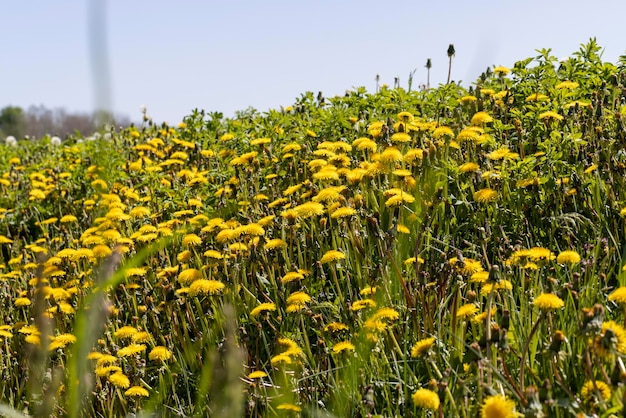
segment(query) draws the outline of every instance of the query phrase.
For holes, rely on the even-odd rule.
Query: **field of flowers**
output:
[[[0,296],[3,308],[0,323],[0,413],[10,416],[214,416],[405,416],[509,418],[516,417],[621,416],[626,392],[626,247],[626,62],[605,63],[594,40],[560,63],[546,50],[511,67],[491,67],[468,90],[453,83],[423,92],[385,87],[371,94],[361,87],[331,99],[305,92],[292,106],[263,113],[249,109],[232,118],[196,110],[175,128],[145,118],[142,125],[84,140],[77,135],[56,145],[49,138],[0,145]]]

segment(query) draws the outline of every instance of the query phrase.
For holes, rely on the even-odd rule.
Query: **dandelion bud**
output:
[[[453,44],[449,44],[449,46],[447,50],[447,53],[448,57],[451,57],[455,55],[455,49]]]
[[[552,340],[549,347],[550,351],[556,354],[560,352],[562,344],[566,339],[565,335],[562,331],[558,330],[552,335]]]

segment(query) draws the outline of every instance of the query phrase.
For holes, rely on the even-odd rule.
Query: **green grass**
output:
[[[372,94],[362,87],[323,101],[306,92],[291,106],[262,113],[250,109],[230,118],[195,110],[176,128],[146,120],[142,125],[111,133],[111,140],[84,141],[77,135],[54,147],[48,138],[0,148],[0,285],[2,301],[0,413],[9,416],[150,416],[410,416],[513,417],[514,410],[529,416],[610,416],[623,409],[626,344],[625,274],[626,73],[623,65],[603,62],[593,39],[561,64],[546,49],[508,69],[499,66],[482,75],[469,90],[451,83],[424,92],[384,87]]]

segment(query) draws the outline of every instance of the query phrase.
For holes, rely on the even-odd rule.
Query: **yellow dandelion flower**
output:
[[[315,202],[307,202],[300,205],[294,207],[293,209],[296,213],[298,217],[305,219],[311,217],[321,215],[324,213],[324,207],[321,203]]]
[[[585,102],[576,100],[574,101],[573,101],[564,105],[564,108],[569,110],[572,107],[578,108],[582,108],[591,107],[591,103],[589,102]]]
[[[111,374],[113,373],[122,372],[122,371],[121,367],[113,365],[108,365],[110,366],[96,367],[95,372],[96,376],[103,378],[107,377]]]
[[[391,141],[395,143],[403,143],[410,142],[412,137],[408,134],[404,132],[395,132],[391,137]]]
[[[459,99],[461,103],[466,104],[472,103],[477,101],[477,99],[475,96],[471,95],[466,95],[468,96],[464,96]]]
[[[497,199],[498,195],[497,191],[494,190],[490,188],[484,188],[479,190],[474,193],[474,200],[478,202],[484,203],[491,202]]]
[[[626,329],[620,325],[613,321],[606,321],[602,323],[600,335],[596,336],[595,340],[593,341],[595,350],[597,354],[603,357],[607,357],[612,353],[618,352],[626,355]]]
[[[585,169],[584,172],[586,174],[592,173],[594,171],[599,167],[595,164],[592,164],[592,165]]]
[[[570,81],[563,81],[555,86],[556,89],[566,89],[571,90],[576,89],[579,85],[579,83]]]
[[[485,283],[488,279],[489,275],[489,271],[480,271],[473,273],[470,277],[470,282],[475,283]]]
[[[557,113],[553,111],[547,111],[540,114],[539,117],[540,120],[545,120],[552,121],[556,120],[560,121],[563,120],[563,116],[562,116]]]
[[[558,254],[557,259],[557,263],[562,264],[575,264],[580,262],[581,258],[579,254],[575,251],[569,250],[565,251],[563,251]]]
[[[398,223],[397,228],[398,233],[406,234],[410,234],[410,229],[404,225]]]
[[[303,187],[303,184],[301,183],[299,184],[293,185],[284,190],[282,194],[284,195],[282,196],[288,196],[295,193]]]
[[[396,169],[391,173],[399,177],[404,177],[411,176],[412,172],[410,170],[404,169]]]
[[[626,286],[622,286],[613,291],[608,297],[608,300],[611,301],[622,304],[626,304]],[[16,307],[17,305],[17,300],[16,302]]]
[[[312,199],[315,202],[333,202],[339,198],[340,194],[347,187],[343,186],[337,186],[335,187],[331,186],[320,190]]]
[[[142,331],[137,333],[131,337],[131,341],[134,343],[138,343],[149,342],[152,340],[152,337],[148,332]]]
[[[195,281],[201,278],[202,276],[201,272],[197,269],[189,268],[189,269],[182,270],[178,276],[178,282],[184,285],[190,284]]]
[[[155,346],[150,352],[148,356],[149,359],[155,361],[165,361],[169,360],[172,356],[172,354],[170,350],[163,346]]]
[[[129,217],[130,216],[135,219],[142,218],[150,216],[151,212],[149,208],[141,206],[133,208],[129,213]]]
[[[182,242],[183,246],[188,247],[194,247],[198,246],[202,244],[202,240],[198,235],[191,233],[193,234],[188,234],[184,236]]]
[[[320,260],[320,263],[323,264],[334,262],[345,259],[347,257],[341,251],[335,250],[329,250],[324,254]]]
[[[65,348],[68,344],[72,344],[76,342],[77,338],[73,334],[65,333],[66,334],[61,334],[57,336],[51,337],[51,341],[48,348],[51,351],[62,348]]]
[[[339,178],[339,174],[336,167],[334,166],[327,166],[322,169],[313,175],[313,179],[318,180],[338,180]]]
[[[476,142],[480,136],[480,134],[474,130],[472,129],[463,129],[458,134],[456,139],[461,142]]]
[[[298,280],[304,279],[304,275],[298,272],[288,272],[280,279],[283,284]]]
[[[451,138],[455,137],[454,136],[454,132],[448,127],[444,126],[440,126],[434,130],[432,134],[435,139],[442,139],[446,137]]]
[[[428,389],[421,388],[416,391],[412,396],[413,403],[419,408],[421,408],[436,411],[438,410],[440,405],[440,401],[439,397],[437,393]]]
[[[117,356],[120,357],[130,357],[140,353],[146,350],[146,345],[142,344],[132,344],[130,345],[122,348],[117,351]]]
[[[17,307],[23,307],[30,306],[31,304],[31,302],[29,298],[21,297],[15,299],[14,304]]]
[[[102,259],[112,254],[112,250],[106,245],[97,245],[92,248],[94,255],[97,259]]]
[[[287,298],[287,304],[292,305],[303,305],[311,301],[311,297],[306,293],[302,291],[298,291],[293,293]]]
[[[357,311],[368,308],[374,307],[378,306],[374,300],[368,298],[368,299],[359,300],[352,303],[351,308],[352,311]]]
[[[353,141],[353,146],[358,147],[356,148],[360,151],[369,151],[373,153],[377,151],[378,145],[376,142],[368,138],[358,138],[357,140]]]
[[[423,158],[423,149],[410,149],[405,153],[403,157],[403,161],[408,164],[411,164],[416,163],[422,160]]]
[[[475,163],[471,162],[466,162],[468,163],[464,163],[458,167],[459,173],[475,172],[479,170],[479,165]]]
[[[77,220],[76,216],[70,215],[65,215],[60,219],[60,223],[72,223],[77,221]]]
[[[149,392],[144,388],[140,386],[132,386],[124,392],[124,395],[130,397],[147,397],[149,396]]]
[[[267,377],[267,373],[266,372],[257,370],[250,373],[246,376],[250,379],[258,379],[262,378]]]
[[[555,255],[548,249],[541,247],[534,247],[529,250],[529,257],[532,261],[537,262],[547,262],[555,259]]]
[[[406,123],[410,122],[414,120],[414,118],[413,114],[407,111],[403,111],[399,113],[398,112],[397,119],[400,121]]]
[[[388,325],[387,323],[379,319],[373,318],[369,318],[364,322],[363,327],[372,332],[373,333],[380,333],[386,330]]]
[[[476,126],[481,126],[487,123],[493,122],[493,118],[486,112],[482,111],[475,113],[474,115],[471,119],[471,125]]]
[[[137,267],[135,268],[127,268],[125,271],[125,275],[127,278],[138,277],[142,277],[146,275],[147,273],[147,268]]]
[[[233,252],[244,252],[248,251],[248,247],[246,244],[239,242],[238,242],[230,245],[229,246],[229,250]],[[257,245],[254,242],[253,240],[253,245]]]
[[[216,250],[212,250],[212,249],[204,252],[203,255],[206,257],[214,259],[223,259],[224,257],[224,255],[220,252]]]
[[[487,158],[494,161],[500,160],[507,157],[512,154],[510,150],[506,147],[502,147],[498,149],[491,152],[487,155]]]
[[[12,327],[9,325],[4,325],[0,326],[0,337],[8,338],[12,338],[14,336],[13,335],[10,331]],[[64,335],[72,335],[70,334],[61,334]],[[74,341],[69,341],[72,342],[76,342]],[[64,338],[63,336],[62,339]]]
[[[30,334],[25,337],[25,342],[29,343],[30,344],[40,346],[41,342],[40,340],[40,336],[37,334]]]
[[[478,308],[473,304],[467,304],[460,306],[457,310],[456,317],[460,319],[465,319],[465,318],[474,316],[478,311]]]
[[[368,127],[367,131],[372,137],[377,138],[378,138],[382,136],[382,128],[385,123],[380,121],[379,121],[371,123]]]
[[[267,241],[264,246],[265,249],[269,250],[278,248],[283,249],[287,247],[287,243],[281,239],[277,238],[276,239],[272,239]]]
[[[483,268],[480,261],[469,258],[464,258],[463,261],[460,260],[456,257],[452,257],[449,261],[450,264],[454,266],[456,270],[466,275],[471,275],[475,273],[483,270]]]
[[[225,284],[216,280],[202,279],[194,280],[189,287],[189,295],[194,296],[200,294],[210,295],[214,295],[219,293],[225,288]]]
[[[275,366],[282,364],[286,364],[287,365],[292,363],[293,359],[289,355],[281,353],[272,357],[270,360],[270,365]]]
[[[355,209],[348,207],[340,207],[331,213],[331,218],[335,219],[354,216],[357,212]]]
[[[137,335],[138,331],[135,327],[129,326],[123,326],[114,332],[114,337],[123,339],[124,338],[132,338],[136,333]]]
[[[480,291],[481,295],[486,296],[488,296],[492,291],[492,290],[496,291],[503,290],[512,290],[513,288],[512,283],[508,280],[501,280],[495,284],[495,286],[491,283],[487,283],[482,286]]]
[[[430,337],[418,341],[414,344],[411,350],[411,357],[416,358],[421,357],[427,354],[431,348],[432,348],[436,341],[434,337]]]
[[[257,316],[263,312],[270,311],[276,311],[277,308],[275,304],[270,302],[266,302],[268,303],[262,303],[257,306],[250,312],[250,316],[254,317]]]
[[[117,362],[118,358],[110,354],[102,354],[97,360],[97,364],[96,362],[97,367],[102,367],[113,364],[113,363]]]
[[[302,411],[302,408],[299,406],[294,404],[284,403],[277,406],[278,411],[279,410],[283,410],[290,411],[298,413]]]
[[[288,313],[293,313],[301,311],[305,309],[307,305],[303,304],[291,304],[287,306],[286,311]]]
[[[252,236],[262,236],[266,233],[265,232],[264,228],[258,223],[251,223],[241,227],[241,230],[242,234]]]
[[[414,266],[416,262],[419,264],[424,264],[425,262],[425,260],[423,258],[419,257],[411,257],[404,260],[403,264],[407,266]]]
[[[506,75],[510,73],[511,70],[509,68],[502,66],[496,66],[493,71],[497,76],[501,77]]]
[[[415,197],[408,193],[403,192],[392,196],[385,201],[385,205],[388,207],[394,207],[403,205],[408,203],[412,203],[415,201]]]
[[[128,377],[124,374],[123,373],[118,371],[112,374],[108,377],[109,382],[113,384],[115,386],[119,388],[125,389],[129,387],[130,385],[130,381]]]
[[[611,390],[609,385],[602,381],[595,380],[595,381],[587,380],[583,385],[581,389],[581,397],[587,402],[592,402],[597,401],[596,397],[596,393],[599,394],[603,401],[608,401],[611,397]]]
[[[351,342],[347,341],[343,341],[338,343],[337,343],[333,346],[332,351],[333,349],[333,353],[337,354],[342,352],[345,351],[354,351],[355,347]]]
[[[258,225],[259,225],[262,227],[267,227],[273,224],[274,223],[275,215],[269,215],[262,218],[258,221]],[[249,234],[252,235],[254,234]],[[265,234],[260,234],[263,235]]]
[[[475,315],[471,320],[473,323],[478,324],[484,324],[488,315],[488,311],[484,311],[479,314]],[[498,309],[494,308],[490,310],[490,314],[489,316],[493,319],[498,311],[496,310]]]
[[[403,159],[403,154],[398,148],[394,147],[387,147],[383,152],[379,154],[378,158],[380,162],[385,163],[390,163],[401,162]]]
[[[349,330],[349,327],[345,324],[338,322],[331,322],[324,327],[324,331],[331,332],[336,332],[344,330]]]
[[[533,303],[535,306],[543,311],[548,311],[560,309],[564,306],[564,301],[556,295],[548,293],[544,293],[535,298]]]
[[[481,407],[481,418],[516,418],[520,415],[515,410],[515,402],[502,395],[494,395],[485,399]]]
[[[541,102],[549,100],[549,97],[544,94],[538,93],[534,93],[530,95],[524,100],[527,102]]]
[[[395,320],[399,319],[399,314],[395,309],[387,307],[382,307],[384,308],[380,308],[372,315],[371,319],[378,319]]]

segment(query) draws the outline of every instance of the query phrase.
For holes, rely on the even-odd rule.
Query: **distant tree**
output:
[[[22,108],[15,106],[7,106],[0,111],[0,137],[3,139],[9,136],[13,136],[19,139],[23,137],[25,125],[24,114]]]
[[[121,116],[114,116],[109,113],[98,112],[88,113],[69,113],[63,108],[49,109],[41,105],[39,106],[30,106],[23,116],[24,122],[23,134],[33,138],[40,138],[47,135],[56,136],[63,138],[78,132],[86,136],[98,131],[108,124],[125,127],[130,125],[130,121],[127,117]]]

